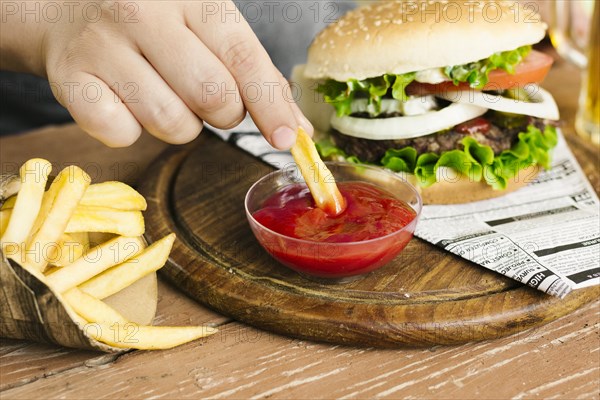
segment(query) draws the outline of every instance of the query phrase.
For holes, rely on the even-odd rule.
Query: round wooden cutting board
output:
[[[257,243],[247,223],[243,204],[246,191],[258,179],[274,169],[206,131],[193,145],[170,149],[156,160],[142,181],[141,190],[148,200],[148,209],[145,214],[147,240],[152,242],[170,232],[175,232],[178,238],[163,274],[193,298],[219,312],[262,329],[299,338],[342,344],[388,347],[411,345],[451,344],[502,337],[551,321],[598,297],[599,287],[574,291],[563,300],[549,296],[443,251],[430,244],[415,238],[392,263],[360,279],[347,283],[324,283],[306,279],[276,262]],[[596,188],[598,184],[598,153],[574,139],[571,146]]]

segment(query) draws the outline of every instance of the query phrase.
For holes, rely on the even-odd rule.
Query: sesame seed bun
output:
[[[497,52],[512,50],[521,46],[537,43],[544,37],[547,26],[531,8],[525,8],[516,1],[394,1],[384,0],[363,6],[351,11],[321,32],[315,39],[308,50],[308,60],[305,72],[305,77],[316,79],[329,78],[339,81],[370,78],[388,73],[399,74],[454,65],[460,65],[486,58]]]

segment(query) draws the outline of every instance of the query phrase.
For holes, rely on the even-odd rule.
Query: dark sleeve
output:
[[[0,135],[17,133],[51,124],[60,124],[72,121],[71,114],[57,102],[52,94],[48,81],[33,75],[4,71],[0,71]]]

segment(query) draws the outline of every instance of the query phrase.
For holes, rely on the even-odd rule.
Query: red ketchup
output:
[[[287,238],[263,232],[261,243],[266,250],[284,264],[298,271],[321,277],[342,277],[363,274],[379,267],[390,261],[402,250],[411,238],[416,224],[416,212],[407,204],[390,193],[371,184],[362,182],[338,182],[338,188],[347,201],[347,209],[339,216],[331,216],[317,208],[308,188],[303,184],[296,184],[287,186],[266,200],[260,209],[253,213],[253,218],[265,227]],[[408,229],[402,229],[409,225]],[[303,239],[296,240],[286,238]]]

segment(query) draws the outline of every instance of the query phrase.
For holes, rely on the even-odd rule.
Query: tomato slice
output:
[[[489,81],[482,90],[500,90],[523,87],[527,84],[534,83],[541,83],[544,79],[549,71],[553,63],[553,58],[539,51],[532,50],[530,54],[516,67],[515,74],[511,74],[501,69],[492,70],[489,74]],[[467,90],[470,88],[468,83],[461,83],[455,86],[452,80],[438,84],[430,84],[418,82],[413,82],[407,86],[406,91],[408,95],[422,95],[433,94],[442,92]]]
[[[486,118],[478,117],[455,126],[455,131],[459,133],[472,135],[478,133],[486,134],[491,128],[491,124]]]

